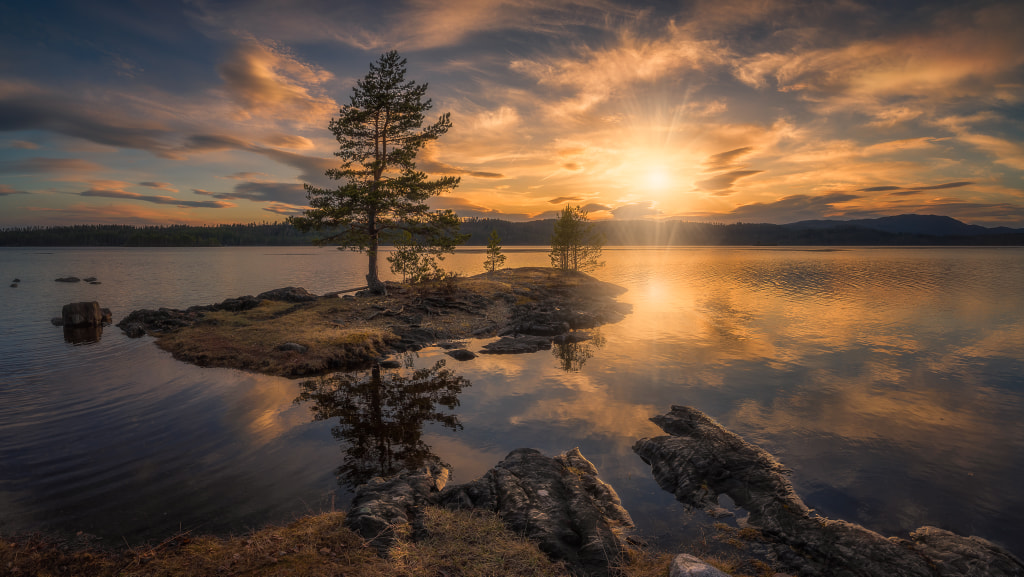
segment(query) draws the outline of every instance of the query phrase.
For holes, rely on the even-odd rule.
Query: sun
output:
[[[668,190],[672,185],[672,176],[670,171],[662,165],[653,165],[646,168],[641,179],[647,189],[652,192],[663,192]]]

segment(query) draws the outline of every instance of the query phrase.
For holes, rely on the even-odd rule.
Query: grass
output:
[[[419,542],[399,541],[387,558],[382,558],[356,534],[342,526],[344,513],[330,512],[304,517],[286,526],[270,526],[243,536],[221,537],[178,534],[156,545],[106,551],[76,540],[60,541],[38,537],[0,538],[0,574],[15,576],[151,577],[243,575],[253,577],[301,576],[318,577],[507,577],[568,577],[572,574],[562,565],[552,561],[532,542],[506,529],[500,519],[492,513],[447,510],[427,507],[424,512],[427,537]],[[617,571],[620,577],[665,577],[672,555],[636,553]]]

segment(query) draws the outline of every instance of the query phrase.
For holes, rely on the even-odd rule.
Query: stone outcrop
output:
[[[497,513],[510,529],[538,542],[541,549],[554,559],[564,561],[576,571],[586,575],[605,576],[629,547],[623,533],[633,526],[629,515],[622,506],[614,489],[599,479],[597,469],[576,449],[552,458],[532,449],[517,449],[477,481],[442,489],[448,478],[448,470],[435,462],[412,472],[404,472],[389,480],[377,478],[358,488],[345,524],[383,551],[400,535],[415,535],[423,529],[419,521],[421,508],[427,504],[457,509],[481,509]]]
[[[228,311],[236,312],[249,310],[255,308],[264,300],[286,300],[290,298],[301,299],[310,294],[301,287],[288,287],[263,293],[258,298],[248,295],[227,299],[217,304],[193,306],[183,310],[167,308],[151,309],[140,309],[132,312],[116,324],[130,337],[138,337],[148,333],[161,333],[191,326],[203,318],[205,312]],[[273,298],[265,295],[277,295],[283,298]],[[312,295],[312,300],[316,300],[316,296]]]
[[[81,302],[65,304],[62,308],[62,313],[60,319],[60,325],[67,327],[76,327],[99,326],[110,323],[112,319],[112,315],[109,309],[101,308],[96,300],[89,302]]]
[[[473,352],[466,349],[460,348],[461,349],[448,350],[445,354],[459,361],[466,361],[474,359],[477,355]]]
[[[685,554],[680,554],[675,557],[672,562],[669,569],[669,577],[729,577],[728,575],[717,569],[705,563],[700,559],[691,555]]]
[[[719,495],[724,494],[749,513],[748,521],[773,542],[779,562],[800,575],[827,575],[841,577],[883,577],[1024,576],[1024,564],[1007,551],[981,538],[960,536],[934,527],[923,527],[911,533],[910,540],[884,537],[859,525],[814,515],[795,492],[787,476],[788,471],[766,451],[745,441],[696,409],[674,405],[670,413],[652,418],[668,435],[639,440],[633,448],[652,469],[653,476],[660,486],[685,504],[698,508],[716,509]]]
[[[309,292],[305,288],[299,287],[284,287],[260,293],[256,298],[260,300],[272,300],[296,303],[316,301],[319,297],[317,295]]]

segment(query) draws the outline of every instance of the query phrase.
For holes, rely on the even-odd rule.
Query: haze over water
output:
[[[432,367],[440,360],[466,381],[452,410],[461,427],[424,422],[420,441],[454,468],[455,482],[471,481],[517,447],[535,447],[550,455],[578,446],[619,493],[642,533],[666,542],[681,539],[683,522],[700,522],[651,481],[649,469],[629,448],[639,438],[661,433],[648,419],[675,404],[694,405],[790,466],[797,491],[817,512],[896,536],[926,524],[988,538],[1024,555],[1024,493],[1018,488],[1024,469],[1024,283],[1024,250],[1017,248],[826,249],[728,248],[610,249],[596,277],[624,286],[634,312],[577,349],[510,356],[483,356],[461,364],[432,347],[409,359],[416,368]],[[313,421],[312,402],[299,399],[303,382],[178,363],[145,338],[132,341],[110,326],[98,342],[70,345],[49,321],[67,301],[97,300],[119,319],[135,308],[185,307],[294,284],[319,293],[361,285],[365,256],[329,249],[259,247],[198,249],[0,249],[0,275],[23,280],[18,288],[7,288],[0,321],[7,334],[0,348],[0,530],[88,531],[116,541],[158,538],[183,528],[207,532],[238,530],[347,502],[348,490],[334,472],[352,452],[345,438],[331,434],[339,419]],[[452,258],[450,266],[469,275],[482,270],[483,253],[464,251]],[[545,250],[507,253],[509,266],[548,266]],[[102,285],[54,283],[53,278],[97,276]]]

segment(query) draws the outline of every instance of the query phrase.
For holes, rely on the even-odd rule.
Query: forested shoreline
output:
[[[982,234],[925,234],[917,232],[890,232],[850,223],[837,222],[829,227],[743,223],[725,224],[676,221],[595,221],[595,230],[606,237],[606,246],[769,246],[808,245],[870,246],[933,245],[1024,246],[1024,233],[994,231]],[[0,230],[0,246],[103,247],[206,247],[229,246],[291,246],[310,245],[319,237],[328,236],[329,232],[301,232],[287,223],[252,223],[200,226],[176,225],[158,226],[106,225],[86,225],[8,228]],[[462,220],[461,231],[470,235],[466,246],[485,246],[492,231],[496,231],[505,246],[549,245],[555,221],[550,219],[524,222],[470,218]]]

